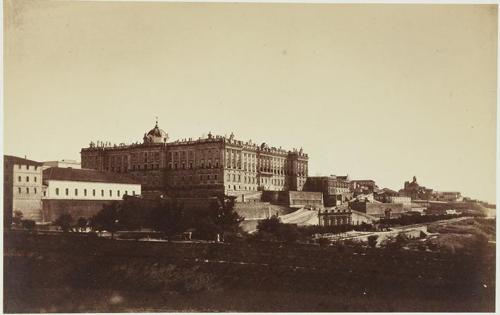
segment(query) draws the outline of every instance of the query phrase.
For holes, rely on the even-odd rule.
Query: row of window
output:
[[[327,226],[341,225],[350,224],[351,221],[350,218],[346,217],[325,217],[324,220],[324,225]]]
[[[31,165],[31,166],[29,165],[25,165],[26,170],[28,170],[31,168],[29,167],[33,167],[34,170],[37,170],[38,168],[38,166]],[[23,165],[18,165],[18,169],[21,170]]]
[[[76,188],[72,191],[74,192],[73,196],[75,196],[75,197],[79,195],[79,190],[80,189]],[[115,191],[116,197],[122,197],[120,189]],[[65,196],[69,196],[70,194],[70,190],[69,188],[65,188],[64,193],[65,191]],[[56,196],[60,196],[60,190],[59,188],[55,188],[55,192]],[[105,196],[105,190],[101,188],[100,192],[100,196],[103,197]],[[83,195],[84,197],[88,195],[88,191],[87,189],[83,189]],[[109,189],[109,197],[113,197],[113,190]],[[96,195],[96,189],[92,189],[92,196],[95,197]],[[124,195],[128,195],[128,191],[126,190],[125,189]],[[135,196],[135,190],[133,190],[131,194]]]
[[[33,194],[37,194],[37,189],[36,187],[32,187],[32,190]],[[26,194],[30,194],[30,187],[26,187],[25,190]],[[18,193],[21,194],[22,194],[23,189],[20,187],[18,187]]]
[[[170,170],[175,169],[173,170],[182,169],[193,169],[193,162],[189,162],[188,164],[184,163],[179,163],[181,164],[175,163],[169,163],[168,165],[168,169]],[[210,160],[205,164],[204,160],[203,159],[199,164],[199,168],[204,169],[219,168],[219,162],[217,159],[213,165]]]
[[[244,190],[253,191],[257,191],[257,187],[245,186],[242,187],[241,185],[229,185],[226,187],[230,190]]]
[[[194,182],[194,176],[190,175],[186,176],[174,176],[172,179],[174,184],[177,182],[186,182],[190,183]],[[200,175],[199,176],[200,182],[209,181],[213,180],[216,181],[218,180],[218,175],[216,174],[210,175],[212,174],[202,174]]]
[[[193,160],[195,156],[194,151],[190,150],[192,151],[177,151],[169,152],[168,155],[168,159],[169,161],[182,159],[180,160],[183,160],[188,158]],[[218,157],[220,152],[216,149],[205,149],[203,150],[198,150],[196,155],[200,158],[204,159],[207,158]]]
[[[281,186],[285,184],[285,180],[283,179],[273,179],[261,178],[261,184],[267,184],[271,183],[272,185]],[[242,177],[241,175],[231,174],[227,174],[226,180],[229,182],[241,182]],[[243,183],[254,184],[258,183],[255,177],[248,176],[243,176]]]
[[[22,182],[22,176],[18,176],[18,182]],[[28,176],[26,176],[26,182],[30,182],[30,177]],[[37,176],[34,176],[33,178],[34,182],[37,182]]]
[[[137,165],[132,165],[132,169],[133,171],[138,170],[148,170],[159,169],[159,164],[144,164],[143,167],[139,164]],[[120,171],[119,167],[118,170],[119,171]]]

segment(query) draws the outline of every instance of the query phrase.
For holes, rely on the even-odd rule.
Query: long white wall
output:
[[[141,195],[141,184],[135,184],[110,183],[94,182],[68,181],[52,180],[48,180],[43,199],[75,200],[121,200],[125,194],[132,195]]]

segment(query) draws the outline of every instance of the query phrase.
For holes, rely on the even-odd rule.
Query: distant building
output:
[[[384,189],[377,191],[379,192],[374,193],[374,199],[377,201],[384,203],[398,203],[403,204],[405,211],[411,211],[412,209],[412,205],[411,207],[412,202],[410,197],[406,196],[401,196],[395,191],[385,188]]]
[[[118,174],[110,172],[102,172],[94,170],[84,169],[62,168],[53,167],[43,170],[43,177],[44,190],[43,195],[43,208],[44,218],[48,221],[54,221],[59,216],[64,213],[69,213],[76,219],[79,217],[89,217],[95,214],[102,209],[103,205],[115,201],[122,200],[125,195],[133,196],[141,194],[141,186],[138,181],[124,174]]]
[[[404,205],[401,203],[391,203],[371,202],[368,200],[353,200],[349,202],[349,207],[352,209],[366,214],[380,219],[385,218],[385,219],[396,218],[400,218],[404,211]]]
[[[412,182],[406,181],[404,184],[404,188],[399,191],[399,195],[401,196],[405,196],[409,197],[413,200],[430,200],[432,197],[433,190],[419,185],[415,176],[414,175]]]
[[[349,189],[349,176],[338,176],[332,175],[330,176],[312,176],[308,177],[304,186],[304,191],[317,192],[323,193],[323,199],[325,207],[328,207],[340,205],[346,203],[352,196]]]
[[[381,202],[388,203],[386,202],[391,202],[390,199],[392,197],[399,196],[398,192],[390,189],[388,188],[384,188],[382,189],[378,189],[374,191],[373,196],[374,194],[374,199]]]
[[[14,156],[4,155],[4,226],[9,227],[12,223],[13,212],[18,211],[22,213],[24,219],[29,219],[37,221],[42,221],[42,163],[24,158]]]
[[[364,194],[368,194],[372,193],[378,188],[374,180],[351,180],[350,183],[350,190],[355,194],[353,195]]]
[[[437,191],[433,194],[432,199],[433,200],[438,201],[442,201],[453,202],[462,201],[462,197],[460,192],[439,192]]]
[[[197,139],[185,139],[169,142],[168,134],[160,128],[157,122],[153,129],[145,134],[142,143],[113,145],[104,142],[90,143],[89,147],[81,149],[82,168],[87,168],[118,173],[128,173],[141,182],[144,191],[164,192],[172,196],[198,197],[222,194],[232,195],[247,191],[270,190],[302,190],[308,174],[308,156],[300,149],[287,150],[269,146],[265,143],[258,145],[248,141],[236,140],[233,134],[229,136],[215,136],[210,133],[205,137]]]
[[[76,160],[63,159],[59,161],[46,161],[42,162],[43,164],[43,168],[45,169],[51,167],[68,168],[81,169],[81,163],[76,161]]]

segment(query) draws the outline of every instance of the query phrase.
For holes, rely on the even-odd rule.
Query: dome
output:
[[[156,121],[155,127],[148,132],[148,133],[144,135],[144,143],[165,143],[168,139],[168,134],[164,131],[158,127],[158,122]]]

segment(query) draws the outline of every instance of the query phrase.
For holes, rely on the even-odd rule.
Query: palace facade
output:
[[[265,143],[258,145],[250,141],[237,141],[232,133],[229,137],[221,136],[214,136],[210,133],[205,137],[196,140],[186,139],[168,142],[168,134],[158,127],[157,122],[155,127],[143,136],[143,143],[112,145],[104,142],[90,143],[89,147],[81,149],[81,160],[82,168],[86,168],[121,173],[128,173],[136,178],[141,183],[143,191],[165,192],[170,195],[183,196],[202,196],[223,193],[230,195],[241,194],[249,191],[272,190],[302,190],[308,174],[308,156],[302,149],[287,151],[280,148],[270,147]]]

